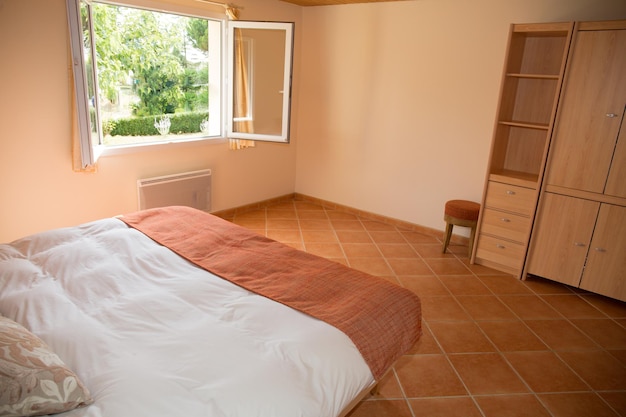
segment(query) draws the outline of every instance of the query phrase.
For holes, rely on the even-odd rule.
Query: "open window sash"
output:
[[[231,138],[289,143],[292,57],[293,41],[293,23],[274,22],[230,21],[227,28],[228,34],[227,56],[228,70],[227,137]]]

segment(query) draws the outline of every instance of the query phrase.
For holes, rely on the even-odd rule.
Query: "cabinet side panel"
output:
[[[626,119],[625,115],[622,115],[622,123],[617,143],[613,157],[605,190],[605,194],[618,197],[626,198]],[[624,70],[626,73],[626,68]]]

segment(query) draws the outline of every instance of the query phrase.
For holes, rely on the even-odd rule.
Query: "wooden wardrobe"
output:
[[[525,278],[532,274],[626,301],[626,125],[624,118],[626,107],[626,21],[606,21],[512,26],[506,66],[477,235],[478,239],[471,261]]]

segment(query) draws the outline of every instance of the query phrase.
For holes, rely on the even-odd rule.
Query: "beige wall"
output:
[[[237,152],[229,151],[226,143],[171,145],[133,153],[100,158],[98,172],[94,174],[73,173],[71,165],[67,59],[67,32],[64,0],[0,0],[0,242],[5,242],[37,231],[80,223],[137,209],[136,179],[208,167],[213,169],[213,209],[217,210],[234,207],[294,192],[295,180],[296,134],[292,145],[261,143],[255,148]],[[237,4],[243,7],[240,18],[246,19],[294,21],[300,26],[301,8],[274,0],[237,0]],[[189,7],[206,7],[192,0],[165,0],[171,3],[185,4]],[[295,56],[297,70],[299,57]]]
[[[441,230],[444,228],[443,207],[447,199],[481,200],[508,32],[510,23],[613,19],[626,18],[626,2],[622,0],[417,0],[411,1],[308,8],[304,10],[303,58],[301,73],[296,190],[300,193]]]

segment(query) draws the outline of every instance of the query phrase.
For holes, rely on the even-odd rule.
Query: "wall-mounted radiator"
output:
[[[211,169],[196,171],[143,179],[137,181],[139,207],[140,210],[151,208],[178,205],[188,206],[209,212],[211,205]]]

